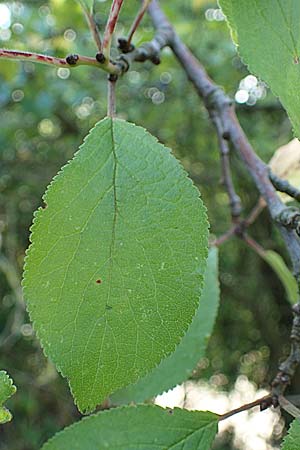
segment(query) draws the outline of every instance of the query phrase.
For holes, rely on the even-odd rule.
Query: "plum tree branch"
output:
[[[0,49],[0,59],[6,59],[18,61],[28,61],[52,66],[68,68],[72,68],[80,66],[90,66],[100,68],[109,73],[114,73],[120,71],[115,65],[111,63],[107,65],[101,64],[94,58],[89,57],[76,54],[69,55],[65,58],[60,58],[53,56],[31,52],[16,50]]]
[[[103,41],[102,50],[104,57],[108,62],[110,58],[110,53],[112,38],[114,31],[118,18],[123,2],[123,0],[113,0],[109,16],[106,25],[104,33]]]
[[[262,397],[250,403],[243,405],[240,407],[232,410],[222,415],[220,415],[218,420],[221,421],[229,418],[241,412],[243,412],[253,408],[260,405],[260,409],[263,410],[267,408],[272,405],[273,400],[271,395],[269,394],[267,395]]]
[[[216,117],[217,119],[218,127],[222,126],[222,134],[223,138],[231,142],[232,146],[243,161],[257,188],[267,203],[269,211],[273,220],[278,221],[278,217],[287,208],[277,194],[273,185],[269,178],[269,168],[257,155],[248,140],[240,125],[235,113],[232,100],[225,94],[223,90],[211,80],[204,68],[192,53],[181,40],[175,31],[158,4],[157,0],[153,0],[148,8],[149,13],[152,19],[155,28],[164,32],[165,40],[165,44],[170,47],[190,80],[199,96],[202,98],[212,120],[216,126]],[[278,225],[290,255],[293,265],[295,276],[300,277],[300,242],[294,230],[285,227],[282,223],[278,222]]]
[[[133,36],[141,21],[151,1],[152,0],[143,0],[142,6],[141,7],[130,29],[127,40],[129,46],[130,46]]]
[[[84,3],[80,1],[81,6],[86,19],[88,25],[92,36],[97,47],[100,53],[101,50],[102,52],[102,44],[99,29],[94,17],[94,14],[85,7]]]
[[[231,174],[230,162],[229,157],[230,150],[229,149],[228,143],[224,138],[222,132],[222,126],[220,122],[216,116],[215,119],[215,123],[219,144],[222,172],[222,181],[228,195],[231,214],[232,220],[235,224],[238,221],[242,211],[241,198],[236,194]]]
[[[203,100],[212,121],[217,129],[217,133],[224,139],[230,142],[232,146],[244,163],[258,190],[266,202],[273,221],[277,224],[289,253],[296,279],[300,284],[300,242],[295,230],[299,231],[299,214],[288,209],[278,196],[269,175],[269,168],[258,156],[253,149],[240,125],[235,113],[233,103],[220,87],[213,82],[202,65],[180,39],[160,7],[157,0],[152,0],[148,10],[155,28],[165,35],[165,45],[169,46],[178,60],[198,94]],[[291,381],[300,362],[300,302],[293,307],[294,316],[291,335],[291,349],[289,357],[280,365],[278,374],[272,384],[272,391],[274,395],[274,405],[277,398],[284,393],[286,387]],[[227,233],[226,238],[236,233],[234,228]]]

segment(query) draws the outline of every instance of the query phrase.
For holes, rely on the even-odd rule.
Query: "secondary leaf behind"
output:
[[[154,369],[135,384],[122,389],[111,396],[111,403],[118,404],[134,402],[142,402],[171,388],[188,379],[200,359],[204,356],[207,343],[212,331],[216,316],[219,303],[218,260],[218,249],[215,247],[210,249],[207,264],[204,280],[204,286],[199,305],[194,319],[187,332],[180,343],[176,348],[175,352],[162,361],[157,368]]]
[[[209,450],[217,432],[218,415],[208,412],[189,411],[180,409],[165,409],[152,405],[139,405],[138,407],[130,406],[113,409],[86,418],[67,428],[52,438],[43,446],[41,450],[94,450],[105,449],[116,450],[120,449],[145,450],[163,450],[167,449],[178,450]]]

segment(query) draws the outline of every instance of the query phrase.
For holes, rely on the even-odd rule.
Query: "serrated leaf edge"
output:
[[[155,409],[159,409],[165,412],[170,414],[170,411],[174,412],[179,411],[185,411],[188,413],[206,413],[210,414],[215,417],[215,421],[208,421],[207,425],[200,427],[203,429],[212,425],[218,422],[220,416],[217,414],[210,411],[188,410],[183,409],[178,407],[172,408],[167,407],[165,408],[157,405],[151,404],[144,404],[142,403],[140,404],[123,405],[115,408],[109,409],[92,414],[84,417],[78,421],[66,427],[62,430],[58,432],[46,442],[43,445],[42,450],[47,450],[48,445],[59,435],[78,426],[83,422],[87,421],[94,418],[112,413],[115,411],[119,411],[132,409],[151,409],[149,408]],[[195,430],[196,433],[200,428]]]
[[[202,240],[205,241],[205,262],[201,276],[201,281],[199,286],[200,292],[200,299],[204,283],[204,273],[207,265],[208,249],[208,238],[210,225],[208,220],[207,209],[203,202],[200,192],[184,168],[182,164],[172,153],[171,149],[159,142],[159,140],[145,129],[145,128],[118,118],[105,117],[99,121],[92,127],[84,138],[82,143],[71,159],[67,161],[53,178],[47,187],[45,193],[41,196],[46,205],[47,196],[50,189],[69,166],[71,162],[77,160],[82,149],[87,140],[100,123],[104,121],[111,121],[112,129],[114,121],[118,121],[122,123],[126,123],[135,128],[139,128],[146,135],[150,135],[153,140],[165,151],[167,150],[168,158],[171,159],[175,158],[181,173],[189,183],[196,194],[198,199],[201,203],[203,216],[203,223],[207,224],[206,232],[206,236],[202,235]],[[44,354],[48,358],[53,362],[58,372],[66,379],[75,404],[82,414],[89,414],[97,407],[89,408],[83,411],[80,406],[74,392],[69,379],[56,361],[56,359],[49,356],[47,350],[44,345],[45,340],[40,338],[38,331],[33,320],[27,304],[25,294],[24,299],[26,303],[26,308],[35,333],[39,341]],[[30,243],[25,252],[24,267],[21,284],[22,288],[26,290],[26,285],[27,261],[29,254],[34,249],[32,240],[39,216],[43,212],[43,208],[39,207],[33,214],[33,219],[32,224],[29,229],[30,233],[29,239]],[[136,382],[158,366],[163,358],[159,362],[148,371],[142,374],[134,381],[120,386],[107,394],[108,396],[120,389]],[[174,351],[187,331],[186,329],[182,334],[178,335],[178,341],[173,347],[164,357],[171,355]],[[195,307],[194,313],[192,318],[190,324],[194,318],[197,311],[197,307]]]
[[[239,42],[239,37],[238,39],[239,34],[237,28],[234,27],[233,23],[234,21],[229,20],[227,16],[224,12],[221,5],[220,0],[218,0],[218,4],[221,9],[223,13],[230,32],[231,37],[233,42],[236,47],[238,55],[240,59],[249,72],[255,76],[260,80],[264,81],[268,86],[273,94],[278,100],[286,112],[289,119],[292,125],[293,131],[294,136],[298,137],[298,133],[296,131],[296,125],[293,120],[289,111],[289,108],[282,103],[281,98],[277,92],[277,90],[273,88],[267,78],[263,78],[258,74],[256,70],[252,70],[252,64],[247,62],[242,54],[241,54]]]

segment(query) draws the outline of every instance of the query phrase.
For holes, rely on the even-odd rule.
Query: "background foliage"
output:
[[[57,431],[80,417],[74,406],[65,381],[59,377],[50,362],[46,360],[34,335],[22,302],[19,284],[33,211],[40,205],[41,196],[52,177],[73,154],[90,128],[106,114],[106,85],[104,73],[84,66],[72,70],[0,61],[0,234],[1,238],[0,261],[0,368],[5,368],[19,388],[17,394],[7,404],[15,420],[0,429],[0,449],[34,450]],[[209,379],[224,389],[230,389],[238,374],[245,374],[257,384],[265,385],[275,373],[277,362],[285,349],[282,343],[288,340],[291,312],[283,287],[271,268],[239,240],[231,240],[220,250],[220,278],[222,299],[216,326],[206,357],[200,361],[192,377]],[[217,141],[206,112],[180,68],[169,51],[164,51],[161,66],[137,65],[118,84],[118,116],[142,125],[174,151],[201,190],[204,201],[207,205],[212,234],[218,235],[227,230],[230,224],[227,198],[220,182],[220,171]],[[292,137],[291,127],[286,114],[271,93],[261,84],[256,91],[247,78],[248,72],[237,56],[226,25],[214,1],[192,0],[175,0],[171,6],[162,4],[180,35],[206,66],[210,74],[230,95],[246,102],[237,104],[238,115],[254,147],[265,161],[269,160],[274,150]],[[80,10],[75,3],[61,0],[41,1],[7,2],[11,10],[11,21],[0,28],[0,47],[40,51],[62,56],[74,52],[91,55],[96,52]],[[265,211],[250,232],[264,247],[278,251],[285,256],[278,234]],[[255,203],[258,195],[240,162],[233,155],[233,165],[236,187],[248,212]],[[125,4],[118,29],[120,36],[127,32],[138,4],[136,0]],[[151,38],[153,32],[150,22],[145,20],[135,39],[136,44]],[[100,24],[105,22],[109,1],[98,1],[96,5]]]

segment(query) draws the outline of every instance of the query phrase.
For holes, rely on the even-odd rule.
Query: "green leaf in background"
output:
[[[23,285],[30,315],[45,352],[68,380],[77,405],[82,412],[91,411],[114,391],[137,381],[173,351],[193,319],[200,298],[207,254],[208,226],[205,209],[198,192],[179,163],[164,146],[142,128],[118,119],[105,118],[95,126],[74,158],[53,181],[44,196],[45,208],[37,211],[32,228],[31,243],[26,259]]]
[[[77,0],[80,5],[86,12],[91,13],[93,12],[95,0]]]
[[[238,45],[241,56],[252,72],[265,81],[279,98],[289,115],[297,136],[300,137],[300,37],[299,29],[300,17],[300,0],[218,0],[231,28],[233,37]]]
[[[295,419],[292,423],[289,429],[288,433],[284,439],[282,447],[281,446],[282,450],[299,450],[300,446],[300,419]]]
[[[3,424],[9,422],[12,418],[11,412],[7,410],[3,405],[16,391],[16,387],[13,385],[13,381],[11,379],[5,371],[0,371],[0,424]]]
[[[111,396],[111,400],[112,404],[128,403],[133,402],[142,402],[171,388],[188,379],[198,362],[205,354],[206,346],[213,329],[219,303],[218,262],[218,249],[214,247],[210,249],[207,264],[204,280],[204,286],[197,312],[187,332],[173,354],[169,356],[160,363],[159,366],[149,373],[135,384],[122,389]]]
[[[141,405],[137,406],[130,406],[113,409],[99,413],[83,419],[67,428],[53,437],[43,446],[41,450],[98,450],[103,449],[116,450],[120,449],[145,450],[169,449],[178,450],[209,450],[217,432],[218,416],[210,412],[190,411],[179,409],[165,409],[152,405]]]
[[[277,253],[271,250],[267,250],[261,255],[266,262],[270,265],[275,272],[282,283],[286,291],[287,297],[289,301],[292,305],[297,302],[298,294],[298,288],[297,283],[295,278],[289,269],[286,265],[282,257]]]

